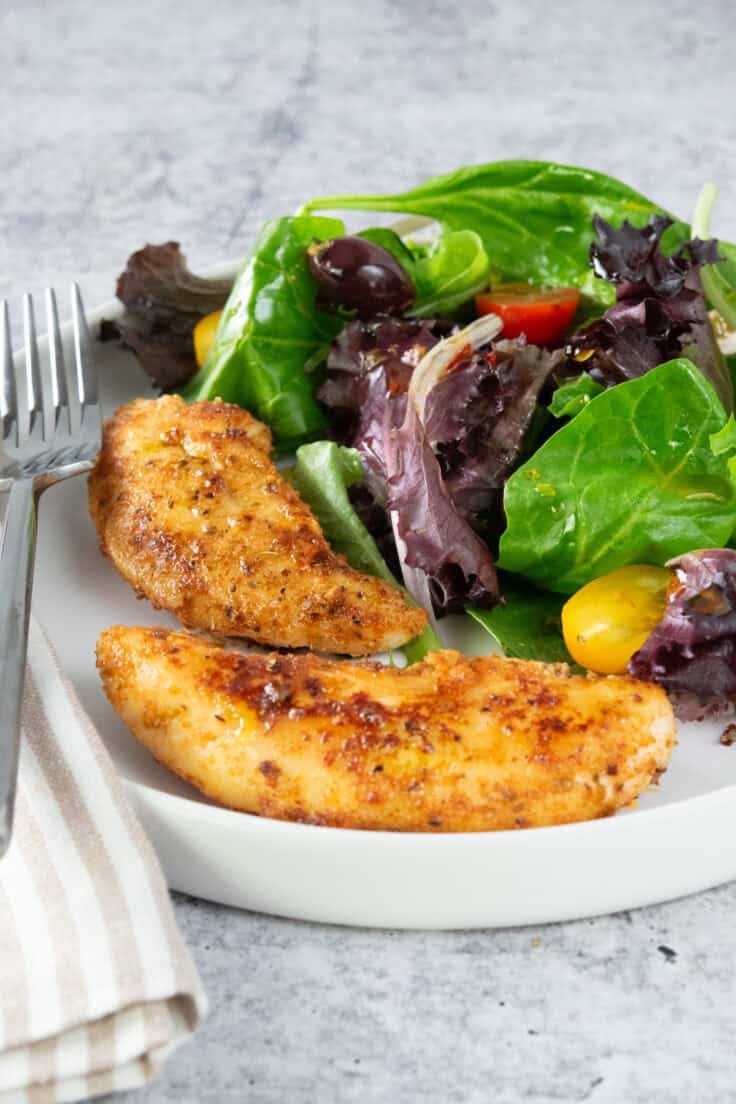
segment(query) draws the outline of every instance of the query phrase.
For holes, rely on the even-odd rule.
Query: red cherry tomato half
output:
[[[578,305],[580,292],[575,287],[563,287],[543,289],[520,283],[514,283],[497,286],[476,296],[476,307],[479,315],[496,314],[503,320],[502,337],[513,338],[525,334],[529,343],[540,345],[553,343],[562,337],[570,325]]]

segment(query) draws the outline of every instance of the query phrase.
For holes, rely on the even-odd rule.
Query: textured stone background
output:
[[[89,306],[108,297],[127,254],[146,240],[180,239],[194,267],[244,252],[265,216],[291,211],[303,197],[320,192],[396,189],[462,163],[513,156],[557,159],[610,171],[687,217],[702,181],[715,178],[724,191],[715,229],[736,239],[735,8],[731,0],[503,3],[390,0],[211,2],[132,0],[118,4],[0,0],[0,291],[16,308],[21,292],[80,279]],[[178,897],[175,908],[212,998],[212,1016],[195,1041],[172,1060],[162,1082],[127,1099],[153,1104],[251,1101],[255,1104],[374,1104],[435,1101],[447,1104],[591,1102],[595,1104],[719,1104],[736,1100],[736,886],[678,903],[612,918],[535,930],[476,933],[380,933],[323,928],[249,915]]]

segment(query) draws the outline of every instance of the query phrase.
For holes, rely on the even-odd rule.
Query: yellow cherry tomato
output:
[[[567,601],[562,610],[562,627],[566,645],[573,659],[582,666],[600,674],[623,674],[633,654],[641,647],[664,613],[668,587],[672,579],[672,572],[667,569],[648,565],[630,565],[593,580],[584,586]]]
[[[220,319],[223,311],[217,311],[204,316],[195,327],[193,336],[196,362],[199,366],[203,366],[212,346]]]

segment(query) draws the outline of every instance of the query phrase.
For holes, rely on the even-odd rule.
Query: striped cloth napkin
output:
[[[152,850],[127,803],[101,740],[65,678],[39,626],[32,624],[23,716],[23,735],[14,837],[7,855],[0,862],[0,1104],[51,1104],[139,1086],[157,1074],[168,1055],[194,1032],[206,1010],[206,1002],[195,967],[177,929],[166,886]]]

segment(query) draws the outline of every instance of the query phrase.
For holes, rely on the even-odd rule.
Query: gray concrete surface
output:
[[[17,306],[21,292],[80,279],[89,306],[109,297],[127,254],[145,241],[180,240],[195,268],[245,251],[263,219],[320,192],[396,189],[462,163],[523,155],[584,164],[618,175],[687,217],[703,180],[717,179],[723,192],[716,230],[736,239],[735,9],[731,1],[580,3],[382,0],[208,3],[130,0],[123,4],[0,0],[0,294]],[[202,971],[212,1004],[211,1017],[195,1040],[172,1060],[160,1082],[124,1100],[149,1104],[248,1101],[258,1104],[486,1103],[715,1104],[736,1100],[735,885],[677,903],[611,918],[532,930],[476,933],[382,933],[324,928],[244,914],[177,897],[176,914]]]

